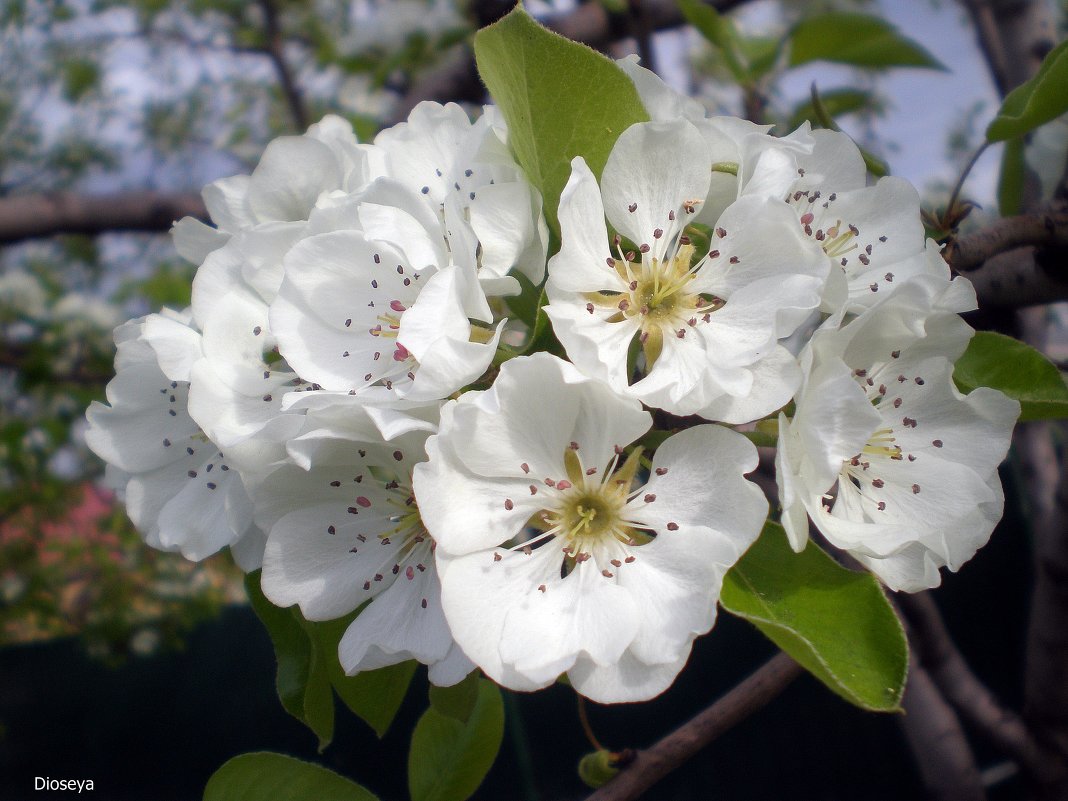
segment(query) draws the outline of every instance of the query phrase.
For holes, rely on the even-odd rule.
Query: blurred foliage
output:
[[[281,89],[271,51],[279,46],[312,121],[330,111],[348,117],[365,141],[385,125],[400,94],[473,31],[457,4],[448,0],[330,3],[320,0],[8,0],[0,5],[0,197],[65,190],[104,192],[126,187],[194,190],[220,176],[249,171],[269,139],[296,131],[293,110]],[[70,236],[3,247],[0,263],[0,645],[79,634],[92,653],[110,660],[181,644],[182,634],[226,604],[245,601],[239,573],[225,554],[198,565],[146,548],[112,496],[95,489],[103,466],[83,445],[84,411],[92,400],[103,400],[105,384],[113,374],[112,329],[123,320],[163,307],[187,307],[194,267],[177,258],[167,235],[115,235],[98,238]]]

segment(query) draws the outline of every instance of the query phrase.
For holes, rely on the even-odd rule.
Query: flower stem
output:
[[[584,697],[576,693],[578,715],[582,727],[586,737],[595,750],[600,751],[608,751],[599,741],[594,733],[588,717],[585,699]]]

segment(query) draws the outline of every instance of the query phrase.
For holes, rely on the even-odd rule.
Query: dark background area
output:
[[[194,632],[183,651],[133,660],[114,670],[88,658],[77,640],[16,647],[0,650],[0,800],[27,801],[79,797],[111,801],[192,801],[199,798],[209,775],[231,756],[254,750],[277,751],[320,763],[358,781],[387,801],[406,800],[407,748],[412,729],[427,703],[425,670],[420,670],[389,733],[380,742],[366,725],[339,705],[335,741],[319,756],[313,734],[283,711],[274,690],[274,658],[269,638],[249,607],[234,607]],[[694,799],[837,801],[887,801],[923,797],[920,785],[895,715],[875,715],[855,709],[805,675],[766,708],[730,732],[644,796],[651,801],[687,801]],[[988,545],[957,575],[948,575],[935,595],[962,650],[978,675],[1008,704],[1019,709],[1025,617],[1030,574],[1026,528],[1011,510]],[[500,757],[474,800],[559,801],[584,798],[588,794],[574,770],[579,758],[591,749],[581,734],[572,690],[559,685],[535,694],[506,694],[507,727]],[[689,665],[669,691],[649,704],[589,707],[593,728],[607,748],[645,747],[724,693],[774,652],[750,625],[722,614],[712,634],[699,640]],[[94,793],[33,791],[33,777],[94,779]],[[1011,778],[991,789],[990,801],[1005,801],[1023,796],[1019,780]],[[997,764],[998,756],[975,741],[981,768]],[[524,771],[516,748],[524,740],[532,769]]]

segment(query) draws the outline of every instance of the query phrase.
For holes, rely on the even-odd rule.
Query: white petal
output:
[[[529,574],[527,586],[520,579],[511,590],[517,599],[510,604],[502,627],[499,651],[502,661],[535,683],[550,681],[574,664],[576,658],[582,653],[597,665],[610,665],[617,662],[638,631],[638,609],[631,596],[623,587],[604,578],[592,560],[578,564],[566,578],[559,578],[560,551],[551,543],[544,547],[553,553],[544,557],[513,552],[506,557],[506,562],[544,560],[557,565],[556,576],[548,580],[541,571]],[[544,592],[537,590],[539,584],[547,587]],[[503,561],[495,567],[508,569]]]
[[[624,703],[650,700],[666,690],[673,682],[689,658],[689,648],[676,662],[648,665],[627,651],[617,663],[609,666],[600,666],[589,659],[580,657],[568,672],[568,677],[573,687],[584,696],[598,703]]]
[[[638,123],[625,130],[617,140],[608,159],[601,177],[601,186],[607,219],[616,229],[638,245],[654,243],[654,229],[668,230],[671,226],[668,216],[680,210],[684,202],[703,199],[708,191],[710,160],[705,155],[703,138],[692,124],[684,120],[675,120],[667,122]],[[635,211],[628,211],[635,204]]]
[[[193,264],[200,265],[209,253],[224,245],[229,240],[229,236],[224,232],[209,226],[192,217],[184,217],[173,224],[171,232],[176,250],[180,256]]]
[[[338,652],[342,666],[349,675],[362,671],[376,669],[414,658],[424,664],[433,664],[445,659],[453,646],[453,640],[440,605],[440,585],[432,561],[428,558],[422,572],[411,563],[401,565],[401,575],[361,612],[348,628],[340,641]]]
[[[248,205],[259,222],[306,220],[321,192],[339,188],[342,176],[336,159],[328,147],[315,139],[303,136],[286,136],[277,138],[268,144],[258,165],[250,178],[248,192]]]

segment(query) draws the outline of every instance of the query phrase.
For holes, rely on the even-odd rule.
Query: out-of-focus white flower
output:
[[[3,317],[7,316],[12,312],[31,318],[37,318],[44,315],[47,297],[40,281],[34,276],[22,271],[13,271],[0,276],[0,307],[3,311]]]
[[[996,468],[1006,453],[1020,404],[995,390],[980,387],[963,397],[952,381],[953,363],[964,351],[974,331],[956,314],[975,307],[974,291],[966,280],[918,276],[838,330],[817,331],[801,356],[806,375],[792,420],[781,415],[776,469],[786,531],[796,551],[806,546],[809,515],[832,545],[848,551],[894,590],[916,591],[940,584],[940,567],[956,570],[986,542],[1002,513],[1003,494]]]
[[[108,331],[115,328],[121,321],[120,313],[114,305],[103,300],[78,293],[67,293],[52,307],[51,317],[58,322],[89,327],[92,330]]]
[[[494,680],[513,689],[530,690],[548,685],[565,670],[577,691],[602,703],[652,698],[670,685],[687,660],[694,638],[712,628],[723,575],[757,537],[768,508],[761,491],[742,476],[757,465],[755,448],[739,434],[711,425],[690,429],[665,441],[655,453],[647,480],[638,478],[641,447],[624,456],[624,448],[647,432],[652,420],[636,400],[625,398],[555,357],[540,354],[507,361],[490,391],[467,394],[444,407],[440,434],[427,441],[428,461],[414,467],[414,487],[423,521],[436,542],[445,616],[461,649]]]

